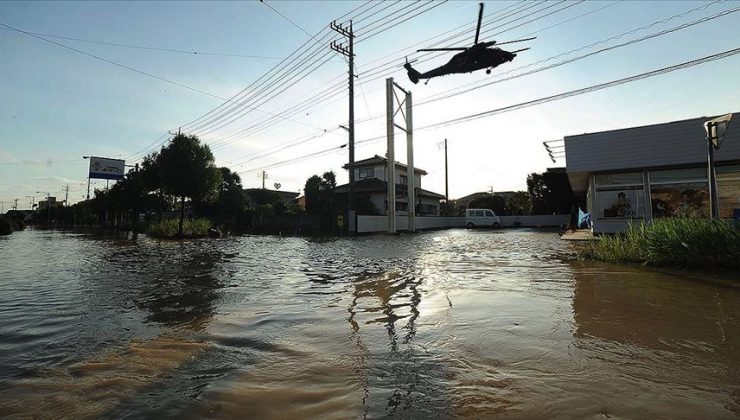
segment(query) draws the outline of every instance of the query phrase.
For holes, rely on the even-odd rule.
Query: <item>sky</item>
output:
[[[0,2],[0,23],[38,35],[55,44],[0,25],[0,204],[6,211],[16,197],[21,210],[48,193],[62,200],[68,184],[70,204],[84,199],[87,188],[87,155],[126,159],[132,165],[164,143],[180,127],[211,146],[218,164],[240,173],[245,187],[261,187],[261,171],[267,172],[267,187],[300,192],[309,176],[333,170],[341,183],[346,182],[347,132],[338,127],[348,121],[346,60],[329,49],[329,23],[341,17],[354,19],[356,64],[355,101],[357,160],[386,153],[385,78],[390,77],[413,94],[414,165],[429,172],[422,180],[422,188],[444,194],[444,138],[448,139],[450,198],[455,198],[479,191],[525,190],[527,174],[566,164],[563,158],[553,164],[541,143],[565,136],[740,111],[740,55],[574,97],[455,124],[425,128],[439,122],[501,108],[654,70],[740,47],[740,2],[620,1],[486,2],[481,40],[507,41],[532,36],[537,39],[501,48],[531,48],[487,75],[484,71],[432,79],[427,85],[410,83],[402,66],[405,58],[419,58],[415,50],[427,46],[468,46],[473,43],[478,2],[454,1],[442,2],[272,1],[265,2]],[[653,38],[598,53],[550,69],[545,66],[611,47],[725,11],[726,15]],[[444,52],[412,63],[420,72],[444,64],[452,55]],[[396,130],[396,159],[406,162],[406,135]],[[295,52],[310,57],[302,66],[287,66],[280,61]],[[425,104],[427,100],[463,90],[466,85],[470,91]],[[486,83],[537,69],[542,70],[496,83]],[[259,85],[265,74],[275,76],[271,85]],[[105,180],[92,180],[92,189],[105,187]],[[145,49],[110,45],[99,42],[139,46]],[[317,95],[329,88],[337,96]]]

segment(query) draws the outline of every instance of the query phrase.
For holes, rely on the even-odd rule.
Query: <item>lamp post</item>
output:
[[[714,151],[719,149],[727,131],[732,115],[733,114],[727,114],[708,121],[704,123],[704,127],[707,134],[706,138],[708,151],[708,172],[710,211],[712,219],[719,219],[719,201],[718,197],[714,164]]]
[[[88,170],[88,176],[87,193],[86,200],[89,200],[90,198],[90,183],[89,168]],[[83,159],[90,159],[90,156],[82,156]]]

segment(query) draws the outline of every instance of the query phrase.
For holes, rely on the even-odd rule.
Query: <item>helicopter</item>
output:
[[[427,79],[426,83],[432,78],[457,73],[469,73],[486,68],[486,74],[490,74],[492,69],[502,64],[512,61],[518,53],[531,48],[525,48],[513,51],[508,51],[497,48],[488,48],[493,46],[533,40],[535,37],[497,43],[496,41],[479,42],[480,31],[484,8],[484,4],[480,2],[479,7],[478,21],[473,45],[468,47],[425,48],[417,50],[417,52],[428,51],[462,51],[453,56],[448,63],[426,72],[422,73],[413,68],[407,60],[403,67],[407,70],[408,77],[415,85],[421,79]]]

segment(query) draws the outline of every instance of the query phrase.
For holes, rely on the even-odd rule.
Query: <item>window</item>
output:
[[[646,211],[646,203],[642,172],[632,172],[630,173],[602,174],[594,176],[595,191],[593,195],[594,205],[593,217],[600,219],[625,219],[644,218]]]
[[[408,203],[402,202],[396,202],[396,211],[408,211]]]
[[[421,204],[419,213],[423,215],[436,215],[437,213],[437,206],[433,204]]]
[[[597,189],[595,193],[595,217],[600,219],[617,218],[644,218],[646,206],[644,191],[643,187],[613,187]]]
[[[475,213],[475,217],[484,217],[484,212],[481,210],[476,210]]]
[[[494,216],[493,212],[489,211],[485,211],[486,218],[487,217],[492,217]]]
[[[706,170],[702,168],[691,168],[685,169],[658,171],[651,171],[649,175],[652,213],[654,218],[667,217],[707,217],[709,213],[709,202],[708,183],[706,177]]]
[[[719,202],[719,207],[720,217],[725,218],[740,218],[740,165],[734,165],[732,166],[718,166],[715,170],[717,178],[717,187]]]
[[[370,167],[368,168],[360,168],[358,171],[358,178],[361,179],[370,178],[375,177],[375,169],[374,167]]]
[[[403,175],[400,175],[400,184],[403,185],[408,185],[408,180],[407,176]]]

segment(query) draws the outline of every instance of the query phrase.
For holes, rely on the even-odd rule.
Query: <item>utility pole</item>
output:
[[[17,198],[16,198],[13,200],[14,202],[13,210],[17,210],[17,204],[19,199]]]
[[[388,227],[388,233],[395,234],[396,232],[395,214],[396,210],[395,189],[395,153],[393,111],[394,103],[393,78],[386,78],[386,94],[387,116],[386,122],[387,132],[387,169],[386,173],[387,189],[387,205]]]
[[[355,133],[354,126],[354,50],[353,52],[354,37],[352,21],[350,19],[348,29],[341,24],[334,21],[330,24],[331,29],[343,36],[347,39],[348,47],[345,47],[343,43],[332,42],[330,46],[331,49],[341,54],[348,59],[349,71],[348,70],[349,88],[349,119],[348,124],[349,140],[348,144],[349,154],[349,162],[348,166],[349,172],[349,184],[347,225],[349,233],[349,225],[356,226],[355,205],[355,195],[354,146]],[[351,217],[353,223],[348,223]]]
[[[445,202],[449,202],[448,178],[448,157],[447,138],[445,138],[444,141],[444,146],[445,168]]]
[[[413,144],[412,97],[411,92],[405,90],[394,82],[393,78],[387,78],[386,82],[387,126],[387,162],[388,166],[386,179],[388,186],[388,233],[396,233],[396,224],[395,215],[396,209],[395,178],[395,156],[394,129],[398,128],[406,133],[407,145],[407,190],[408,212],[408,231],[415,232],[415,219],[416,193],[415,171],[413,155]],[[402,126],[395,123],[394,118],[398,112],[403,116],[406,124]],[[402,101],[399,97],[396,89],[404,94]]]
[[[413,129],[412,106],[412,96],[410,91],[408,91],[405,98],[406,108],[406,124],[407,146],[407,189],[408,193],[407,195],[409,216],[408,223],[408,232],[415,232],[416,191],[415,174],[415,169],[413,155]]]
[[[65,207],[67,207],[69,206],[68,201],[69,185],[66,185],[65,192]]]
[[[266,173],[263,169],[262,174],[262,188],[264,191],[265,187],[265,181],[266,177]]]

